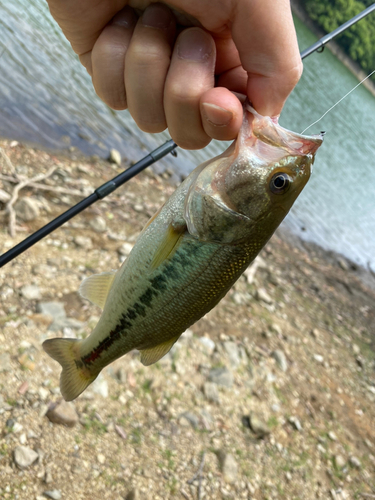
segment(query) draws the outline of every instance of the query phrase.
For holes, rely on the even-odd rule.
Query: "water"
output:
[[[85,153],[106,156],[111,146],[117,149],[126,157],[136,161],[169,138],[166,132],[154,135],[142,133],[126,111],[114,112],[99,100],[92,89],[91,80],[49,14],[45,0],[4,0],[0,6],[0,74],[0,136],[36,142],[51,148],[65,148],[69,145],[76,146]],[[360,87],[307,133],[317,133],[325,129],[327,135],[315,163],[313,176],[284,223],[306,239],[343,254],[362,265],[369,263],[375,269],[375,128],[375,99],[364,87]],[[301,131],[319,117],[357,83],[356,78],[326,49],[322,54],[311,54],[304,62],[304,74],[282,113],[281,124],[295,131]],[[205,150],[191,152],[179,150],[177,159],[169,156],[157,164],[159,169],[169,167],[185,174],[201,162],[221,152],[227,145],[213,141]],[[301,51],[317,40],[302,23],[295,20]]]

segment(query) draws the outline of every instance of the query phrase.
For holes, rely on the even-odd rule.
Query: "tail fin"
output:
[[[46,353],[61,364],[62,368],[62,372],[60,378],[60,388],[63,398],[67,401],[71,401],[78,397],[95,379],[97,375],[92,376],[87,373],[85,369],[80,368],[77,355],[77,343],[80,340],[72,339],[67,339],[56,338],[47,340],[43,343],[43,347]]]

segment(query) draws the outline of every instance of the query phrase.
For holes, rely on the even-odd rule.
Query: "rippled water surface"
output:
[[[85,153],[106,156],[110,147],[118,149],[123,155],[136,160],[169,138],[167,133],[151,135],[140,132],[128,113],[112,111],[97,98],[92,88],[91,81],[50,16],[45,0],[6,0],[0,3],[0,103],[0,136],[36,142],[52,148],[62,148],[71,145],[79,147]],[[316,242],[325,247],[342,253],[357,262],[375,267],[375,99],[364,87],[360,87],[317,124],[307,133],[327,132],[324,143],[317,157],[312,178],[284,223],[305,238]],[[281,119],[282,125],[299,132],[322,115],[333,104],[358,83],[356,78],[326,49],[322,54],[313,54],[304,60],[304,74],[285,107]],[[202,161],[219,153],[225,148],[225,144],[214,142],[203,150],[196,152],[179,151],[178,158],[167,157],[160,165],[171,167],[185,174]],[[317,39],[296,19],[297,30],[301,51]]]

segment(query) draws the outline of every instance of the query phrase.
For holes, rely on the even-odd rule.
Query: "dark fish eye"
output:
[[[281,194],[285,193],[288,189],[291,183],[291,180],[287,173],[278,172],[271,178],[270,185],[270,190],[275,194]]]

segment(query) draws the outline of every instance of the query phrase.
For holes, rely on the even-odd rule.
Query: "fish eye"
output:
[[[271,178],[270,185],[270,190],[275,194],[283,194],[288,190],[291,183],[291,180],[288,174],[282,172],[278,172]]]

